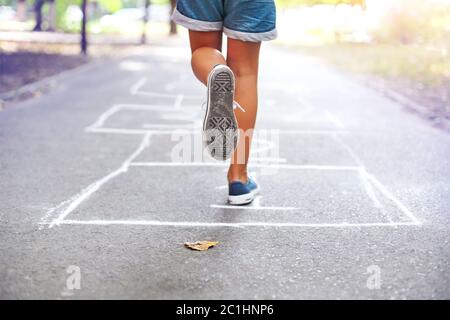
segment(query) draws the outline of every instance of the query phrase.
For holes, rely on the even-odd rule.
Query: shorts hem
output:
[[[224,27],[223,30],[227,37],[238,40],[251,42],[255,42],[268,41],[273,40],[277,38],[277,30],[275,27],[273,30],[265,32],[257,32],[253,33],[249,32],[243,32],[234,30]]]
[[[223,22],[221,21],[212,22],[199,20],[191,18],[186,16],[181,13],[175,7],[175,9],[171,16],[171,20],[177,24],[187,28],[187,29],[195,31],[222,31],[223,26]]]

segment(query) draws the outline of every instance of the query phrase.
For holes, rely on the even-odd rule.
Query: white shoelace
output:
[[[238,103],[235,101],[233,101],[233,110],[237,109],[237,108],[241,110],[242,112],[246,112],[244,108]],[[202,107],[200,108],[205,109],[207,101],[206,103],[206,101],[202,103]]]

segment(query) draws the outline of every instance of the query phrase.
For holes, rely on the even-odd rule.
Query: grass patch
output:
[[[450,77],[450,57],[448,51],[416,46],[377,44],[336,44],[316,47],[303,47],[300,49],[308,54],[320,57],[343,69],[362,74],[370,74],[393,79],[404,79],[421,83],[428,86],[434,86],[449,83]]]

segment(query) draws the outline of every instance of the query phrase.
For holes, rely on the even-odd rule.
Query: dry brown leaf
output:
[[[205,251],[212,247],[216,246],[218,243],[219,242],[209,241],[198,241],[196,242],[188,242],[184,243],[184,246],[187,248],[194,250],[201,251]]]

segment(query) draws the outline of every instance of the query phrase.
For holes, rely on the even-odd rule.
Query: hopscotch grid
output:
[[[366,188],[366,192],[368,193],[369,197],[373,197],[372,201],[373,200],[376,205],[379,203],[381,204],[374,193],[371,193],[370,183],[376,187],[383,195],[394,203],[400,211],[408,217],[414,224],[421,225],[422,223],[406,206],[385,187],[375,176],[367,171],[361,159],[351,147],[339,137],[335,134],[331,135],[342,147],[346,149],[349,154],[354,160],[361,168],[361,175],[362,181]],[[381,208],[384,215],[391,221],[392,220],[387,211]],[[329,112],[332,117],[339,119],[333,115]]]
[[[127,172],[130,166],[130,163],[137,157],[147,148],[150,142],[150,134],[146,134],[143,138],[137,149],[133,153],[119,168],[107,175],[91,184],[76,195],[72,197],[73,201],[70,202],[66,208],[65,206],[63,211],[50,223],[49,228],[59,224],[72,212],[82,203],[87,200],[93,194],[101,188],[106,183],[114,178],[119,175]]]
[[[401,212],[405,214],[414,223],[420,224],[421,223],[392,193],[387,190],[387,188],[372,175],[368,173],[364,166],[343,166],[321,165],[305,165],[283,164],[259,164],[257,163],[250,166],[252,168],[272,168],[298,170],[312,170],[335,171],[355,171],[361,178],[361,176],[373,183],[374,187],[387,198],[393,202]],[[228,167],[228,164],[217,162],[132,162],[129,166],[140,167],[200,167],[204,166],[205,167],[209,166],[216,167]],[[372,184],[366,182],[364,186],[367,195],[373,201],[375,208],[384,209],[384,207],[376,196],[372,188]],[[223,207],[229,209],[234,209],[234,207],[228,206]],[[388,220],[392,222],[391,218],[387,216]]]
[[[180,109],[180,106],[183,99],[183,95],[179,95],[178,99],[174,103],[173,107],[169,107],[166,105],[153,105],[131,104],[120,104],[114,105],[99,116],[99,118],[92,124],[85,128],[86,133],[87,132],[114,133],[127,134],[137,134],[158,133],[159,130],[149,129],[130,129],[112,128],[108,128],[102,127],[108,119],[120,111],[125,110],[152,111],[176,111]],[[164,128],[164,125],[153,125],[160,128]],[[190,127],[185,127],[188,129],[194,129],[194,126],[190,125]],[[175,127],[172,125],[167,126],[172,129]],[[170,130],[171,133],[175,130]]]
[[[226,166],[226,164],[219,163],[189,162],[184,163],[164,162],[132,162],[148,147],[150,138],[153,134],[170,134],[174,132],[179,133],[180,130],[151,130],[108,128],[102,127],[108,119],[121,110],[175,111],[180,110],[183,99],[200,99],[196,96],[191,96],[155,93],[141,90],[147,82],[147,78],[143,77],[130,88],[130,94],[135,95],[143,95],[175,99],[172,108],[162,105],[147,105],[125,104],[115,105],[100,115],[96,122],[86,128],[86,132],[130,134],[139,134],[144,136],[138,148],[118,169],[93,183],[79,193],[50,210],[45,217],[49,217],[61,207],[66,208],[51,222],[41,222],[42,225],[47,225],[51,228],[57,225],[69,224],[94,225],[138,225],[161,226],[176,226],[187,227],[191,226],[208,227],[250,227],[254,226],[267,227],[344,227],[409,226],[422,224],[384,185],[371,174],[367,172],[360,159],[348,145],[336,136],[347,131],[341,121],[328,111],[324,111],[325,117],[339,129],[337,130],[281,130],[280,134],[327,134],[332,136],[340,145],[346,149],[352,158],[359,165],[355,166],[296,165],[284,164],[280,165],[262,164],[255,164],[250,167],[275,167],[285,169],[318,170],[349,170],[358,172],[361,182],[366,193],[372,201],[375,207],[383,209],[383,206],[373,191],[372,185],[396,205],[411,221],[407,222],[394,222],[389,218],[389,222],[371,223],[288,223],[254,222],[221,223],[197,222],[180,222],[145,220],[70,220],[66,217],[110,180],[128,171],[130,167],[149,166]],[[234,207],[212,204],[210,208],[261,210],[294,210],[299,208],[289,207]],[[303,104],[307,110],[316,109],[308,102],[299,98],[299,102]]]
[[[173,99],[179,99],[180,94],[162,93],[155,92],[143,90],[142,89],[148,81],[148,77],[143,77],[136,82],[136,83],[131,86],[129,91],[131,95],[136,96],[147,96],[164,98]],[[199,100],[206,99],[200,95],[184,95],[183,97],[184,99],[193,100]]]
[[[129,167],[140,167],[145,166],[149,167],[161,166],[178,167],[182,166],[186,167],[199,166],[207,166],[226,167],[227,164],[216,162],[207,163],[201,162],[133,162],[148,146],[148,141],[151,135],[147,134],[144,138],[139,147],[133,154],[120,168],[101,179],[95,182],[81,192],[78,197],[72,197],[73,201],[69,205],[49,226],[50,228],[56,225],[60,225],[64,222],[66,217],[78,207],[82,202],[86,200],[95,192],[99,190],[101,186],[120,174],[128,171]],[[363,224],[317,224],[325,226],[329,225],[350,226],[382,226],[420,225],[421,223],[405,206],[382,185],[374,176],[369,174],[363,166],[340,166],[318,165],[295,165],[285,164],[281,165],[261,164],[255,164],[250,167],[275,167],[284,169],[317,170],[340,170],[355,171],[364,175],[373,182],[376,188],[389,199],[407,216],[412,220],[411,223],[397,222]],[[260,210],[292,210],[297,209],[292,207],[261,207]],[[211,205],[211,207],[216,208],[235,209],[235,207],[216,205]],[[314,226],[306,223],[307,224],[294,224],[291,226]],[[284,224],[269,224],[269,226],[281,226]],[[259,208],[247,207],[254,210]],[[252,226],[251,221],[247,225]]]
[[[377,189],[393,202],[406,215],[410,218],[411,222],[393,222],[393,221],[377,223],[333,223],[329,224],[291,223],[266,223],[252,222],[223,224],[219,223],[204,223],[205,225],[218,226],[229,226],[234,227],[243,226],[265,226],[269,227],[273,226],[310,227],[331,227],[333,226],[340,227],[390,226],[395,227],[405,225],[421,225],[421,222],[373,176],[366,172],[364,168],[359,166],[327,166],[305,165],[284,165],[282,166],[289,169],[322,170],[348,170],[366,174],[368,179],[372,181]],[[67,216],[77,208],[80,204],[86,200],[103,185],[120,174],[127,172],[130,167],[136,167],[149,166],[153,167],[160,166],[172,167],[203,166],[213,166],[224,167],[228,165],[221,163],[194,163],[190,162],[182,163],[158,162],[133,162],[132,160],[136,158],[148,147],[150,135],[146,135],[139,147],[127,161],[117,170],[90,185],[81,192],[78,197],[72,197],[73,201],[69,205],[60,215],[49,224],[49,229],[56,225],[67,224],[84,224],[83,220],[76,222],[78,220],[66,220]],[[216,205],[212,204],[210,208],[257,210],[294,210],[299,209],[294,207],[235,207],[224,205]],[[129,224],[125,221],[129,221],[133,224],[133,220],[98,220],[92,224],[100,225],[119,224]],[[157,221],[145,220],[136,224],[151,225],[170,225],[177,226],[178,222]],[[201,226],[204,224],[197,222],[192,222],[193,226]],[[255,166],[265,167],[274,165],[264,164],[258,164]],[[187,222],[180,222],[181,225],[189,226],[191,223]],[[90,224],[88,219],[86,224]],[[113,221],[123,221],[116,223]]]
[[[372,201],[374,207],[379,209],[385,218],[392,222],[391,216],[378,198],[373,189],[373,186],[368,176],[368,173],[361,159],[352,148],[340,137],[336,135],[330,136],[343,148],[344,148],[352,159],[361,167],[359,171],[359,177],[365,191],[367,195]],[[401,207],[397,206],[403,214],[406,214],[409,218],[409,216]],[[333,115],[328,111],[331,117],[338,119],[337,117]],[[380,188],[376,188],[380,191],[381,192]]]
[[[133,129],[121,128],[114,128],[104,127],[104,125],[108,119],[120,111],[125,110],[154,111],[171,111],[175,112],[181,110],[181,104],[184,98],[184,95],[178,95],[175,101],[171,107],[167,105],[155,105],[133,104],[116,104],[102,113],[96,121],[85,129],[86,132],[97,133],[105,133],[128,134],[136,135],[149,133],[153,135],[168,134],[172,134],[178,132],[179,130],[164,130],[164,125],[151,125],[160,128],[163,130],[158,129],[158,130],[150,128]],[[337,135],[347,132],[342,128],[329,130],[276,130],[280,134],[298,134],[315,135],[313,134],[322,135]],[[186,132],[193,132],[196,128],[194,125],[192,128],[186,127],[180,130],[192,130]],[[184,106],[183,110],[188,111]],[[193,111],[198,109],[191,108]],[[170,125],[169,128],[173,128]]]

